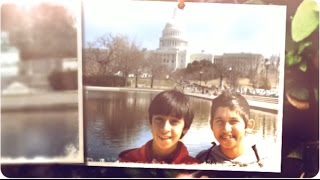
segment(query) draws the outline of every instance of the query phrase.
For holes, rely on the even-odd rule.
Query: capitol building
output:
[[[255,73],[254,77],[265,77],[268,71],[268,77],[272,79],[275,82],[277,82],[279,72],[278,71],[278,66],[279,56],[273,56],[269,58],[265,58],[262,54],[256,53],[240,52],[236,53],[224,53],[220,55],[216,55],[212,52],[205,52],[205,50],[197,51],[191,48],[193,43],[188,41],[188,37],[185,35],[186,29],[183,23],[178,18],[177,20],[176,15],[174,11],[173,17],[165,24],[161,34],[159,38],[159,45],[157,49],[153,50],[146,51],[146,55],[148,60],[156,63],[157,64],[162,64],[169,68],[170,70],[174,71],[178,69],[182,69],[186,68],[188,64],[197,61],[207,60],[230,73],[236,73],[242,77],[247,77]],[[266,61],[271,64],[270,66],[266,65]],[[202,47],[196,47],[201,49]]]
[[[209,60],[213,63],[213,54],[204,53],[204,51],[196,53],[191,53],[189,48],[188,50],[188,42],[187,38],[184,33],[184,28],[183,24],[176,19],[174,15],[170,21],[165,24],[161,37],[159,39],[159,46],[156,50],[152,50],[148,51],[148,54],[152,54],[155,58],[152,60],[160,61],[172,70],[181,69],[187,67],[188,63],[192,63],[194,61],[199,61],[204,59]]]

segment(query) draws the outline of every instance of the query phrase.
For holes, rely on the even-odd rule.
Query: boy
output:
[[[149,107],[149,114],[150,128],[152,133],[153,139],[149,141],[141,147],[124,151],[119,154],[119,162],[157,163],[176,164],[189,164],[198,163],[198,160],[190,156],[186,147],[180,140],[187,132],[191,125],[194,115],[188,97],[181,92],[176,90],[168,90],[160,93],[153,99]]]
[[[210,163],[215,164],[221,164],[233,166],[238,166],[242,167],[252,165],[257,165],[262,166],[259,156],[255,147],[255,145],[249,145],[245,138],[247,132],[252,130],[254,126],[254,120],[250,118],[250,108],[248,103],[244,97],[239,94],[235,95],[228,92],[224,92],[212,101],[210,124],[212,130],[215,138],[218,141],[219,145],[214,145],[209,149],[201,152],[195,157],[202,162]]]

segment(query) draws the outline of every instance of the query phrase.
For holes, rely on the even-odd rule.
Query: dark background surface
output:
[[[290,95],[289,91],[290,84],[300,85],[300,87],[307,87],[309,91],[309,96],[308,100],[296,98],[300,103],[308,103],[310,106],[306,109],[302,109],[295,103],[289,102],[287,96],[284,96],[282,150],[282,166],[281,173],[240,172],[232,171],[198,171],[195,177],[206,176],[210,177],[231,178],[288,178],[313,177],[317,175],[319,170],[319,92],[315,93],[311,93],[315,88],[319,90],[319,29],[310,37],[313,44],[310,49],[310,51],[306,50],[302,58],[313,59],[318,63],[317,67],[311,65],[306,73],[300,74],[295,71],[292,67],[286,67],[285,80],[285,94]],[[14,165],[1,165],[1,172],[5,177],[15,178],[84,178],[88,177],[93,178],[128,178],[132,177],[136,178],[151,177],[157,178],[166,177],[175,177],[179,174],[184,173],[191,173],[196,171],[159,169],[131,168],[107,167],[94,167],[83,164],[18,164]],[[265,4],[287,5],[287,34],[289,34],[291,25],[290,19],[301,2],[300,0],[284,0],[280,2],[275,0],[264,0]],[[289,155],[293,151],[298,148],[302,149],[302,158],[296,158]],[[243,3],[246,2],[242,0],[236,1],[221,1],[217,0],[218,3]],[[286,42],[286,49],[290,46]],[[314,96],[318,96],[316,101]]]

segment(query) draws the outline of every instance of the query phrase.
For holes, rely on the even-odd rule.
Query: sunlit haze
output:
[[[194,52],[200,52],[201,50],[218,55],[224,53],[240,52],[251,53],[260,53],[265,56],[278,55],[284,53],[285,36],[286,6],[264,5],[226,4],[210,3],[198,3],[186,2],[183,10],[176,9],[176,20],[184,25],[184,32],[189,44],[189,49]],[[108,33],[125,35],[134,40],[143,48],[152,49],[157,49],[159,45],[159,39],[166,23],[172,19],[177,2],[141,1],[120,1],[83,0],[84,34],[84,42],[91,42],[103,35]]]

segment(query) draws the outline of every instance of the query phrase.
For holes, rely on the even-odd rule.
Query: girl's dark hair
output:
[[[246,127],[247,126],[247,122],[250,118],[250,107],[247,101],[244,97],[239,94],[235,93],[232,93],[228,91],[224,91],[223,93],[214,99],[212,100],[211,111],[211,115],[210,124],[212,127],[212,123],[216,110],[220,107],[227,107],[231,109],[229,110],[234,110],[238,112],[245,122]]]
[[[159,115],[172,116],[180,119],[183,118],[185,122],[184,129],[189,129],[192,123],[194,115],[193,110],[191,107],[188,96],[187,96],[183,93],[177,90],[167,90],[162,92],[155,96],[151,103],[149,107],[149,120],[151,124],[152,122],[152,116],[155,115]],[[181,139],[184,136],[182,135]]]

